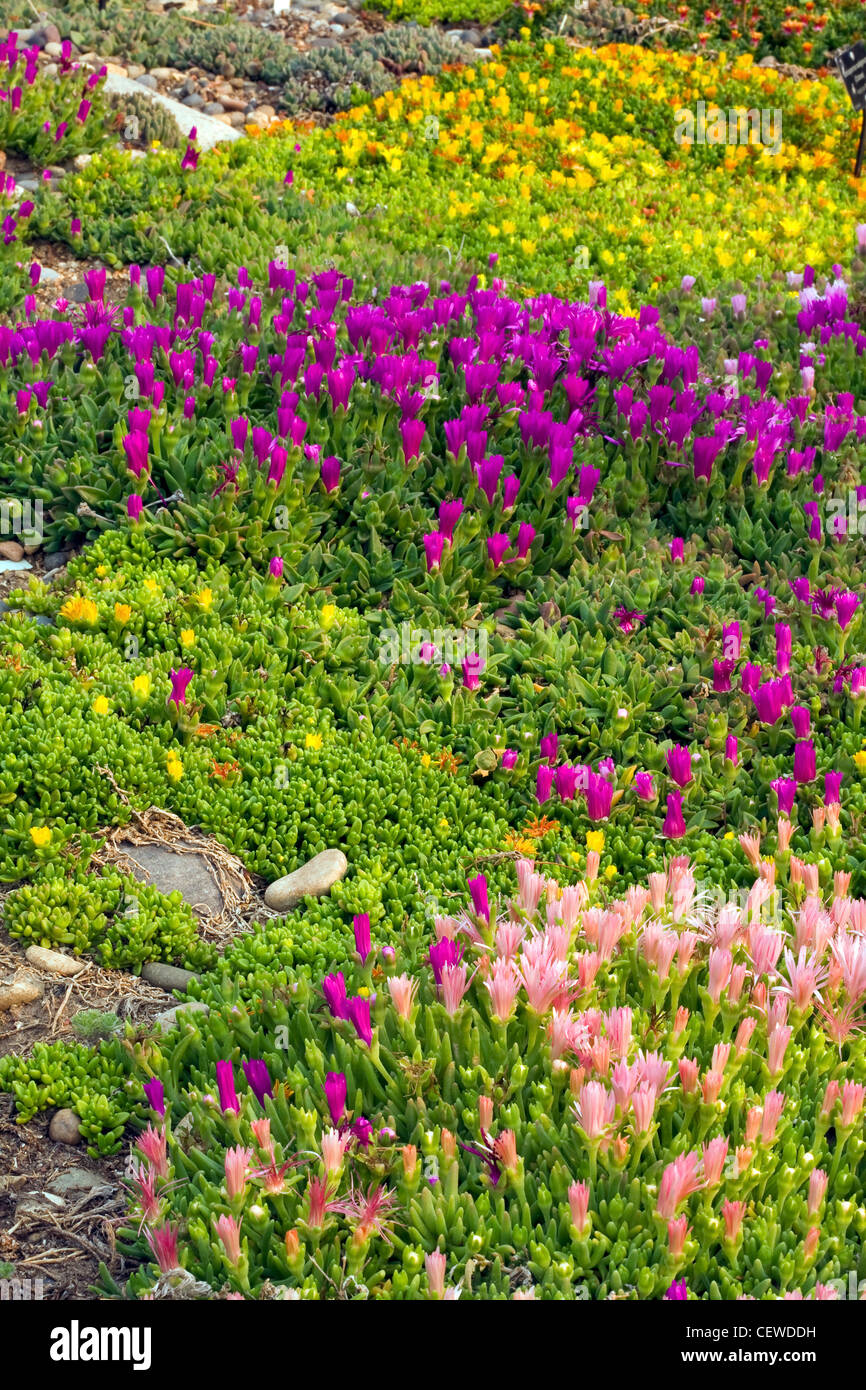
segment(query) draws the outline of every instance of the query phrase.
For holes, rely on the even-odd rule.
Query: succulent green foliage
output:
[[[377,97],[396,86],[406,76],[436,74],[447,63],[472,62],[475,56],[471,47],[461,43],[455,44],[438,31],[397,24],[382,31],[349,43],[298,55],[290,61],[282,94],[283,107],[291,115],[308,110],[330,112],[340,111],[367,97]]]
[[[70,1026],[75,1034],[83,1041],[92,1043],[97,1040],[107,1039],[117,1032],[121,1026],[121,1021],[118,1015],[112,1011],[106,1012],[95,1009],[79,1010],[70,1019]]]
[[[108,98],[109,110],[114,113],[114,121],[118,134],[126,141],[149,148],[156,145],[169,149],[178,148],[183,142],[183,137],[172,113],[163,106],[151,99],[143,93],[112,93]]]
[[[138,972],[146,961],[176,962],[190,968],[206,967],[214,962],[214,949],[199,939],[196,916],[177,892],[168,895],[110,867],[92,873],[80,868],[66,876],[60,863],[47,864],[34,881],[14,890],[5,900],[5,926],[11,937],[29,945],[68,948],[74,956],[89,955],[104,967]]]
[[[116,1152],[133,1109],[126,1097],[129,1078],[129,1051],[118,1038],[101,1043],[96,1049],[83,1043],[37,1043],[26,1057],[12,1054],[0,1058],[0,1088],[13,1094],[16,1103],[18,1124],[25,1123],[41,1112],[53,1108],[70,1108],[80,1117],[82,1134],[92,1156]]]

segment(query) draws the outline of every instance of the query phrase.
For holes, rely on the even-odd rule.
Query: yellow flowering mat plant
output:
[[[404,83],[399,89],[350,112],[304,145],[296,178],[323,199],[343,191],[362,209],[385,203],[389,236],[400,246],[434,239],[469,257],[498,254],[497,269],[526,287],[576,293],[594,276],[610,276],[620,308],[632,308],[635,290],[645,294],[676,283],[684,273],[703,276],[708,287],[730,274],[752,278],[803,261],[829,268],[849,239],[865,194],[851,177],[858,121],[838,83],[792,80],[756,65],[748,54],[718,60],[618,45],[594,52],[551,41],[536,51],[523,41],[487,62]],[[710,109],[778,112],[783,139],[778,154],[762,144],[678,144],[676,112],[697,112],[699,101]]]
[[[241,262],[263,273],[277,249],[317,264],[337,257],[359,277],[374,275],[386,247],[394,275],[425,254],[446,278],[461,260],[505,276],[514,290],[586,296],[590,280],[603,279],[613,291],[612,306],[625,313],[691,274],[711,294],[726,279],[749,281],[808,263],[821,272],[842,259],[863,216],[866,189],[852,177],[859,122],[839,81],[797,80],[755,64],[749,53],[706,57],[617,44],[594,51],[560,39],[533,46],[526,28],[522,38],[477,65],[445,69],[439,76],[408,79],[393,91],[353,108],[324,129],[284,122],[180,165],[175,151],[156,152],[141,162],[113,149],[97,157],[36,208],[33,229],[112,263],[164,261],[166,246],[218,274]],[[729,144],[703,141],[698,117],[712,118],[723,112]]]

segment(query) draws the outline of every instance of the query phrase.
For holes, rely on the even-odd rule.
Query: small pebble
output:
[[[30,946],[25,953],[25,958],[30,964],[50,973],[62,976],[75,976],[86,968],[86,963],[66,954],[37,946]]]
[[[201,978],[196,973],[160,962],[148,962],[142,967],[141,975],[144,980],[168,991],[179,990],[186,990],[190,984]]]
[[[53,1141],[75,1146],[81,1142],[81,1126],[79,1118],[72,1109],[64,1108],[56,1112],[49,1125],[49,1136]]]

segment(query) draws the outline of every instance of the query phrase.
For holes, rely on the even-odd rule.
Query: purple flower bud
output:
[[[440,532],[450,544],[453,539],[454,530],[464,509],[464,504],[462,498],[451,501],[441,502],[438,515]]]
[[[814,744],[811,738],[806,738],[795,743],[793,772],[794,780],[799,784],[809,783],[816,777],[816,757]]]
[[[172,669],[170,673],[171,691],[167,703],[174,703],[177,708],[186,704],[186,692],[194,674],[191,668],[183,667],[176,671]]]
[[[797,782],[791,778],[778,778],[771,781],[770,786],[777,796],[779,813],[786,816],[790,815],[795,803],[797,792]]]
[[[220,1107],[223,1112],[232,1111],[236,1113],[240,1113],[240,1103],[236,1093],[232,1062],[224,1060],[216,1062],[216,1075]]]
[[[507,511],[512,509],[516,502],[520,486],[519,478],[513,472],[505,478],[503,484],[503,508]]]
[[[678,792],[668,794],[666,815],[662,827],[663,834],[669,839],[678,839],[686,834],[686,827],[682,812],[682,794]]]
[[[157,1078],[152,1078],[144,1084],[143,1088],[149,1104],[154,1111],[163,1117],[166,1112],[164,1096],[164,1089],[162,1081]]]
[[[348,1001],[347,1008],[347,1017],[353,1024],[360,1039],[369,1047],[372,1043],[372,1028],[370,1015],[371,999],[357,996]]]
[[[613,789],[613,784],[605,777],[590,771],[587,776],[586,795],[588,817],[594,822],[604,820],[609,816],[612,803]]]
[[[851,591],[841,591],[835,595],[835,607],[840,628],[844,630],[851,620],[860,602],[858,595]]]
[[[541,764],[537,770],[536,791],[536,798],[539,806],[543,806],[550,798],[554,775],[554,769],[546,764]]]
[[[486,664],[484,659],[480,654],[470,653],[463,661],[461,665],[464,687],[471,691],[478,689],[480,682],[480,677]]]
[[[642,771],[635,774],[635,788],[637,796],[642,800],[651,801],[655,796],[655,792],[653,784],[653,776],[652,772]]]
[[[510,545],[510,541],[508,535],[504,533],[496,533],[488,537],[486,544],[489,557],[494,567],[497,568],[502,564],[504,556]]]
[[[680,745],[676,745],[667,751],[666,758],[669,772],[674,781],[681,787],[687,786],[692,781],[691,756],[688,749]]]
[[[522,523],[519,528],[516,546],[518,559],[525,559],[528,555],[536,534],[535,528],[530,523]]]
[[[554,762],[557,756],[558,744],[558,736],[555,732],[543,736],[540,741],[540,756],[550,762]]]
[[[353,926],[356,949],[363,967],[371,953],[371,938],[369,914],[356,914],[353,918]]]
[[[272,1097],[273,1093],[272,1083],[268,1071],[266,1063],[260,1059],[251,1059],[242,1063],[244,1074],[249,1085],[260,1105],[264,1107],[265,1097]]]
[[[345,1074],[341,1072],[329,1072],[326,1076],[324,1087],[329,1112],[334,1126],[339,1125],[345,1112],[347,1096],[347,1082]]]
[[[373,1132],[373,1127],[370,1121],[364,1116],[360,1116],[351,1124],[351,1132],[357,1143],[364,1148],[368,1148]]]
[[[321,460],[321,475],[323,484],[328,495],[339,488],[341,470],[341,461],[335,456],[327,456]]]
[[[455,943],[451,938],[445,937],[429,947],[428,956],[437,988],[441,988],[442,980],[442,971],[445,965],[457,965],[462,957],[462,947]]]
[[[440,566],[446,538],[441,532],[432,532],[424,535],[423,540],[425,551],[428,572]]]
[[[322,988],[325,1000],[332,1017],[340,1019],[348,1018],[348,1003],[345,980],[341,970],[325,977],[322,982]]]
[[[479,874],[475,878],[468,880],[467,885],[476,915],[490,923],[490,912],[487,881],[485,875]]]

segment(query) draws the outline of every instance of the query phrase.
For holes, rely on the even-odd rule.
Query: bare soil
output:
[[[77,1300],[93,1298],[101,1261],[120,1283],[131,1270],[115,1247],[116,1232],[125,1222],[126,1199],[122,1184],[123,1154],[95,1162],[82,1149],[55,1143],[48,1138],[48,1116],[40,1116],[23,1126],[15,1123],[13,1097],[0,1094],[0,1261],[14,1266],[14,1278],[31,1280],[31,1290],[40,1292],[46,1300]],[[45,1196],[47,1187],[61,1174],[73,1168],[87,1168],[100,1177],[111,1190],[76,1193],[64,1198]],[[42,1279],[41,1289],[32,1281]]]

